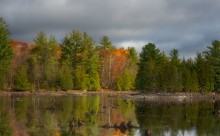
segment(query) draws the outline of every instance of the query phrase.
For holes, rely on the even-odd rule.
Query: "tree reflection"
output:
[[[131,136],[138,135],[187,135],[185,134],[194,135],[220,135],[219,129],[220,127],[220,118],[219,114],[220,108],[220,102],[210,103],[212,102],[192,103],[169,103],[157,101],[158,102],[150,102],[137,100],[116,98],[106,95],[100,96],[89,95],[91,96],[64,96],[60,97],[56,96],[19,96],[5,97],[1,96],[0,103],[0,136],[21,135],[25,135],[36,136],[40,135],[47,136],[85,136],[89,135],[93,136],[102,135],[127,135]]]
[[[183,135],[187,133],[197,133],[197,135],[219,135],[219,132],[217,130],[220,126],[218,122],[219,121],[219,117],[212,114],[213,108],[213,104],[208,102],[196,103],[187,104],[167,103],[167,104],[157,102],[153,103],[140,102],[136,104],[136,114],[138,123],[140,126],[141,130],[140,130],[142,135],[145,135],[149,130],[154,135],[162,135],[166,134],[175,135]]]

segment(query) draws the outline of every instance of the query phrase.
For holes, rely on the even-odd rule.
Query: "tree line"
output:
[[[189,92],[205,92],[220,91],[220,41],[213,41],[211,45],[207,47],[207,50],[201,53],[197,53],[197,56],[193,59],[181,59],[178,50],[174,49],[167,55],[159,50],[154,43],[149,43],[144,46],[139,56],[134,47],[129,47],[128,49],[118,48],[112,44],[108,36],[103,36],[100,40],[98,46],[87,33],[74,30],[66,35],[59,44],[54,36],[47,37],[47,35],[43,32],[39,32],[34,39],[34,44],[27,52],[23,52],[18,58],[10,43],[9,32],[6,24],[4,20],[0,17],[0,90],[11,90],[20,91],[27,90],[32,91],[41,89],[50,90],[91,90],[93,91],[102,89],[123,90],[157,91],[164,92],[178,92],[182,91]]]

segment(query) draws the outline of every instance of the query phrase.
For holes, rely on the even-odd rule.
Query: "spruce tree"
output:
[[[212,42],[212,45],[207,47],[208,49],[208,50],[204,52],[206,58],[208,62],[211,66],[213,70],[214,80],[214,90],[218,92],[220,92],[220,41],[215,40],[215,41]]]
[[[11,62],[13,55],[12,47],[9,44],[9,32],[7,28],[7,26],[4,20],[2,19],[4,18],[0,18],[0,90],[5,88],[7,85],[9,79],[9,75],[8,77],[11,67]]]
[[[108,36],[106,36],[106,35],[102,37],[100,41],[101,46],[98,47],[101,49],[106,49],[110,50],[115,48],[115,47],[110,40]]]
[[[181,91],[182,89],[182,76],[180,70],[180,66],[181,62],[179,58],[179,51],[177,49],[173,49],[170,53],[170,67],[169,69],[173,72],[169,73],[172,74],[168,77],[170,77],[170,89],[174,91]]]
[[[214,74],[213,70],[211,66],[206,59],[205,60],[204,54],[198,53],[196,59],[196,69],[198,77],[199,89],[202,92],[210,92],[214,90]]]
[[[28,59],[29,65],[29,69],[31,78],[33,83],[35,83],[36,88],[40,89],[52,89],[55,85],[56,78],[56,74],[58,63],[58,61],[55,56],[55,52],[58,45],[57,44],[55,37],[51,36],[49,40],[47,38],[46,34],[43,32],[39,32],[35,39],[34,39],[36,46],[32,50],[29,60]]]
[[[79,32],[80,31],[72,31],[71,33],[67,34],[65,38],[63,39],[62,48],[62,53],[61,57],[62,61],[67,61],[69,65],[71,68],[72,78],[73,76],[74,89],[87,90],[98,90],[100,89],[99,80],[98,69],[99,65],[98,55],[95,49],[94,44],[92,39],[88,34]]]
[[[154,91],[158,89],[159,87],[159,71],[161,55],[160,50],[157,48],[156,48],[155,44],[151,43],[149,43],[142,48],[142,52],[140,54],[140,61],[139,68],[136,79],[136,88],[139,90]]]

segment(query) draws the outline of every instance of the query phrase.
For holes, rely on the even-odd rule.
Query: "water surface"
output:
[[[70,135],[75,136],[115,136],[119,135],[140,136],[152,135],[161,136],[197,136],[220,135],[220,117],[218,114],[220,108],[220,104],[217,102],[205,102],[183,103],[170,103],[162,101],[152,102],[141,100],[117,98],[113,97],[108,97],[108,95],[89,95],[85,96],[7,96],[0,96],[0,136],[11,136],[9,135],[17,136],[68,136]]]

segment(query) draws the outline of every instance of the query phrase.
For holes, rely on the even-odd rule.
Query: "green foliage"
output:
[[[62,90],[69,90],[73,89],[73,81],[71,73],[71,69],[69,67],[66,63],[63,63],[59,71],[59,84]]]
[[[117,86],[117,90],[122,91],[127,91],[132,90],[134,89],[135,79],[135,74],[128,70],[125,70],[118,78],[116,81]]]
[[[128,49],[129,53],[131,58],[132,58],[133,62],[136,63],[138,62],[138,57],[136,49],[133,47],[129,48]]]
[[[88,75],[86,74],[86,70],[82,67],[79,66],[79,68],[78,66],[75,70],[74,79],[75,87],[74,85],[75,89],[80,90],[88,90],[88,85],[87,87],[88,82],[89,78],[88,80]]]
[[[102,49],[106,49],[110,50],[115,48],[115,45],[114,47],[110,40],[108,36],[107,37],[106,35],[102,37],[100,43],[102,45],[98,48]]]
[[[72,33],[70,33],[63,39],[62,54],[61,56],[63,61],[69,62],[69,64],[71,68],[73,79],[74,85],[74,89],[85,90],[99,90],[100,88],[99,77],[98,73],[99,63],[99,59],[97,51],[95,50],[92,38],[85,33],[82,33],[78,31],[72,31]]]
[[[170,50],[169,57],[162,53],[160,51],[153,43],[149,43],[143,47],[139,58],[138,58],[136,49],[132,47],[127,50],[123,48],[117,50],[110,40],[108,36],[102,36],[99,47],[95,47],[93,39],[86,33],[82,33],[79,31],[73,31],[65,36],[62,42],[62,46],[58,46],[56,39],[52,36],[48,39],[44,32],[39,32],[34,41],[36,46],[33,47],[30,52],[27,52],[25,58],[15,58],[13,66],[19,66],[13,73],[11,70],[11,61],[13,58],[13,50],[9,43],[9,33],[5,21],[0,17],[0,90],[7,89],[9,81],[14,88],[14,90],[32,90],[32,85],[37,89],[53,89],[60,88],[63,90],[69,90],[73,89],[82,90],[100,90],[100,81],[103,87],[121,90],[130,90],[134,89],[134,85],[138,90],[153,91],[180,91],[203,92],[220,91],[220,41],[216,40],[212,42],[212,45],[207,47],[207,51],[197,55],[196,59],[181,60],[179,57],[179,51],[176,49]],[[16,62],[16,59],[22,59],[22,62]],[[101,77],[101,82],[100,80],[99,73]],[[59,47],[61,47],[61,52]]]
[[[30,74],[32,78],[32,82],[35,83],[35,84],[38,89],[42,88],[47,89],[54,88],[52,87],[56,86],[56,77],[57,75],[55,74],[57,70],[58,65],[58,61],[55,56],[56,46],[57,48],[57,43],[55,37],[51,36],[48,41],[45,33],[44,32],[40,32],[34,40],[36,45],[36,46],[32,51],[32,53],[28,61],[29,63],[29,70],[31,74]]]
[[[182,76],[180,72],[180,66],[179,51],[177,49],[173,49],[170,53],[170,65],[169,70],[171,71],[170,74],[170,89],[176,91],[181,91],[182,89]]]
[[[199,87],[201,92],[210,92],[214,90],[214,73],[212,68],[209,64],[204,57],[204,55],[202,54],[197,54],[196,61],[196,71],[197,71]]]
[[[212,45],[207,47],[208,49],[209,50],[204,52],[204,53],[207,60],[213,70],[214,80],[214,90],[219,92],[220,90],[220,66],[219,68],[220,64],[220,41],[215,40],[215,41],[212,42]]]
[[[151,43],[150,43],[146,45],[142,48],[142,51],[140,55],[140,60],[139,69],[137,74],[136,83],[136,87],[138,90],[142,90],[153,91],[158,89],[159,87],[159,71],[161,54],[159,49],[157,48],[156,48],[155,44]]]
[[[11,67],[11,62],[13,55],[12,47],[9,44],[9,34],[6,23],[5,22],[2,17],[1,19],[0,17],[0,89],[4,89],[7,85],[9,79],[8,75],[10,71]]]
[[[180,65],[179,52],[177,49],[173,49],[173,51],[172,49],[169,55],[170,55],[171,64],[176,65],[174,66],[179,66]]]
[[[14,79],[14,90],[19,91],[31,91],[33,90],[33,86],[31,84],[28,79],[27,67],[26,65],[22,65],[17,68],[16,73]]]
[[[188,62],[183,61],[182,64],[182,76],[183,90],[186,91],[196,92],[199,91],[198,75],[197,74],[196,70],[195,66],[196,67],[194,63],[193,64],[191,60],[186,61]]]

